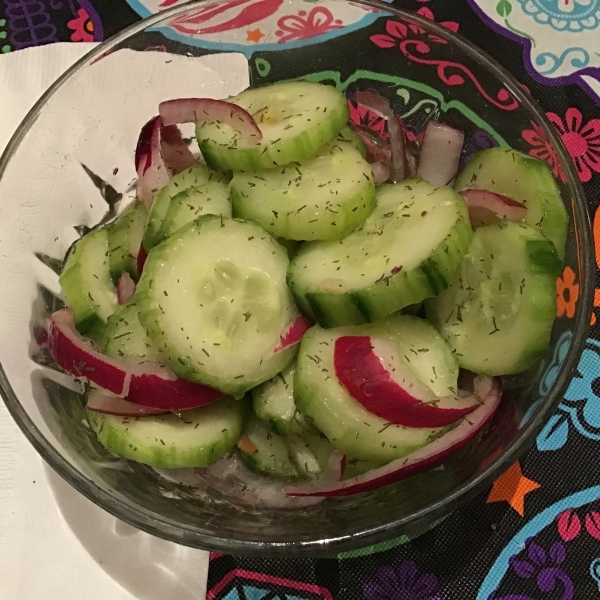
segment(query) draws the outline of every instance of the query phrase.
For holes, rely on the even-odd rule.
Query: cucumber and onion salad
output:
[[[308,506],[316,499],[368,491],[437,465],[480,433],[502,400],[498,376],[520,373],[539,360],[547,348],[555,313],[555,285],[566,240],[567,216],[550,169],[545,163],[512,150],[496,148],[480,151],[457,176],[464,133],[431,120],[414,143],[408,141],[402,122],[383,95],[360,91],[351,99],[387,121],[386,140],[350,124],[347,98],[334,87],[299,80],[250,89],[226,101],[191,97],[161,103],[158,114],[142,130],[136,151],[138,198],[111,223],[93,230],[76,243],[66,259],[60,282],[67,307],[51,315],[48,351],[61,368],[91,384],[87,407],[88,420],[102,445],[117,455],[159,468],[197,467],[198,476],[226,494],[242,487],[244,499],[279,506]],[[196,159],[183,140],[176,124],[194,122],[200,154]],[[458,390],[459,369],[470,371],[470,390]]]

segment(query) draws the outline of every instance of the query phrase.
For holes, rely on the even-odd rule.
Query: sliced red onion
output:
[[[36,343],[39,348],[47,348],[48,342],[48,330],[40,325],[35,325],[33,332],[35,339]]]
[[[270,477],[254,473],[247,468],[237,454],[234,452],[224,457],[209,467],[194,469],[196,473],[202,481],[219,492],[229,501],[235,502],[237,500],[240,505],[279,509],[295,509],[313,506],[322,502],[324,498],[313,497],[295,498],[287,495],[284,491],[285,484]]]
[[[166,126],[181,123],[195,123],[217,121],[230,126],[240,134],[240,141],[250,144],[259,142],[262,138],[262,133],[251,114],[244,109],[237,105],[226,101],[206,98],[180,98],[161,102],[159,106],[159,112]]]
[[[176,411],[196,408],[212,402],[224,396],[221,391],[177,377],[167,366],[153,362],[147,362],[139,365],[131,365],[129,368],[131,376],[126,396],[128,400],[147,406],[166,409],[172,411]]]
[[[138,277],[140,277],[142,273],[144,265],[148,255],[142,243],[138,252],[136,260],[136,269]]]
[[[412,178],[417,176],[418,159],[415,154],[411,153],[412,152],[407,152],[406,164],[407,166],[407,178]]]
[[[162,119],[158,116],[150,120],[141,130],[136,149],[136,170],[138,177],[136,189],[138,199],[144,202],[147,208],[150,208],[155,195],[169,180],[171,176],[162,157],[161,146],[161,139]]]
[[[75,377],[92,382],[97,386],[115,395],[145,406],[175,411],[195,408],[209,403],[223,396],[220,391],[179,378],[166,366],[151,361],[138,364],[112,359],[95,350],[89,341],[80,335],[76,330],[72,310],[62,309],[52,314],[50,321],[48,337],[48,351],[58,366]]]
[[[136,171],[147,168],[148,158],[151,153],[151,140],[154,134],[154,130],[157,125],[157,119],[160,117],[155,117],[147,122],[142,128],[139,135],[135,151],[135,163]]]
[[[391,152],[389,144],[386,140],[383,140],[370,131],[361,128],[353,124],[349,125],[354,132],[365,145],[367,150],[369,162],[372,163],[377,162],[381,162],[388,166],[391,159]]]
[[[168,412],[164,409],[147,407],[118,397],[99,390],[93,390],[90,394],[87,401],[86,408],[90,411],[117,416],[126,416],[139,417],[160,414]]]
[[[392,159],[390,166],[390,181],[394,183],[401,181],[408,177],[407,159],[406,136],[401,118],[392,114],[390,109],[391,116],[388,120],[388,130],[390,138],[391,154]]]
[[[136,287],[134,282],[128,273],[125,272],[121,274],[117,283],[117,295],[118,303],[121,305],[127,302],[135,291],[135,287]]]
[[[58,366],[70,374],[80,379],[92,381],[106,390],[118,396],[123,396],[129,381],[129,375],[117,361],[108,358],[94,349],[91,343],[80,335],[76,330],[72,311],[68,309],[61,309],[51,315],[48,333],[48,347],[49,353]]]
[[[405,158],[406,174],[406,178],[416,177],[417,171],[418,161],[418,157],[420,153],[420,145],[415,141],[410,142],[407,137],[405,145]]]
[[[273,352],[276,353],[300,342],[305,333],[311,328],[312,324],[302,315],[298,315],[290,325],[281,337],[279,343]]]
[[[390,175],[389,165],[381,161],[371,163],[371,167],[373,174],[374,182],[376,186],[388,180]]]
[[[473,227],[485,226],[502,219],[506,219],[516,221],[520,221],[525,219],[527,215],[527,210],[526,206],[506,196],[485,190],[475,189],[468,189],[460,192],[467,204],[469,212],[470,221]]]
[[[175,125],[165,126],[161,117],[156,116],[143,126],[137,143],[135,155],[135,165],[138,178],[136,186],[137,197],[149,208],[156,194],[168,181],[174,175],[193,165],[196,161],[184,141],[179,131]]]
[[[357,91],[355,94],[355,99],[357,103],[377,114],[386,120],[388,125],[389,140],[391,152],[390,171],[390,180],[393,182],[401,181],[407,177],[406,159],[406,136],[401,118],[393,113],[388,100],[383,96],[376,93],[365,91]]]
[[[391,112],[389,101],[382,95],[378,93],[370,91],[360,91],[355,92],[354,97],[356,102],[365,108],[375,113],[380,117],[387,120],[390,118]]]
[[[179,130],[176,125],[162,126],[161,137],[161,152],[163,160],[167,168],[172,175],[179,173],[192,166],[197,162],[187,145],[183,139]]]
[[[335,373],[341,385],[369,412],[389,422],[407,427],[426,428],[444,427],[453,423],[476,409],[480,405],[480,401],[474,394],[462,399],[456,395],[439,398],[425,385],[415,378],[407,367],[396,360],[386,361],[394,365],[393,379],[391,373],[376,353],[375,348],[381,356],[393,356],[394,351],[389,349],[386,345],[367,336],[343,336],[336,339],[334,349],[334,361]]]
[[[461,151],[464,141],[464,132],[434,120],[428,122],[424,132],[417,172],[417,176],[427,181],[436,188],[448,185],[456,175],[458,169]]]
[[[425,132],[425,128],[416,135],[415,139],[415,143],[419,149],[422,147],[424,139]]]
[[[439,465],[474,438],[489,422],[500,402],[501,396],[499,380],[479,376],[475,381],[475,389],[482,399],[482,404],[462,421],[459,425],[441,437],[405,457],[395,460],[380,468],[371,470],[364,474],[330,485],[325,485],[306,491],[287,488],[286,493],[299,497],[309,495],[327,497],[350,495],[374,490],[382,486],[402,480]]]

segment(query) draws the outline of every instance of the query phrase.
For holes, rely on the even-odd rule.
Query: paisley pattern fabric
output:
[[[211,600],[525,600],[581,600],[600,596],[600,489],[597,466],[600,441],[600,332],[594,313],[587,343],[577,370],[559,408],[542,430],[534,447],[493,484],[493,488],[418,537],[399,539],[327,559],[270,560],[211,554],[207,597]],[[600,56],[597,41],[600,35],[600,0],[397,0],[399,4],[468,37],[508,68],[536,97],[561,136],[589,198],[596,239],[600,239],[600,212],[596,213],[600,191]],[[185,20],[174,19],[155,35],[155,42],[147,50],[166,50],[171,43],[200,44],[194,33],[200,29],[210,32],[210,42],[225,49],[235,48],[250,57],[258,76],[269,75],[269,50],[275,47],[334,43],[336,37],[372,24],[370,12],[350,3],[342,15],[328,0],[307,0],[305,9],[286,15],[282,0],[262,0],[249,12],[246,0],[230,0],[217,15],[202,8]],[[101,41],[141,18],[184,1],[180,0],[0,0],[0,54],[59,41]],[[572,319],[579,296],[579,284],[572,269],[566,267],[556,284],[559,316]],[[564,176],[543,133],[533,124],[521,132],[530,154],[548,162],[558,178]],[[422,113],[424,119],[445,109],[442,96],[438,101],[417,95],[409,82],[395,82],[408,110]],[[398,23],[388,22],[370,38],[374,46],[397,53],[410,33]],[[502,139],[483,122],[474,123],[474,132],[465,143],[463,162],[479,149],[502,144]],[[462,70],[460,85],[480,87],[491,103],[510,114],[512,98],[501,90],[482,87],[472,74]],[[543,388],[551,385],[570,339],[564,334],[542,382]],[[356,108],[351,118],[378,131],[385,126],[377,116]],[[600,309],[600,287],[593,304]],[[600,247],[597,243],[597,262],[600,267]],[[439,40],[424,40],[433,47]]]

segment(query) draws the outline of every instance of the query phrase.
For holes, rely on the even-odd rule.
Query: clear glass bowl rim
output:
[[[517,80],[494,59],[465,38],[430,20],[413,13],[376,0],[353,0],[353,2],[380,9],[393,16],[411,20],[443,38],[449,39],[463,52],[494,75],[519,102],[535,115],[565,168],[574,201],[573,209],[578,237],[578,257],[580,272],[580,292],[570,349],[563,366],[546,397],[502,454],[482,470],[451,493],[410,515],[352,534],[341,534],[333,538],[305,541],[269,542],[238,540],[190,531],[167,517],[158,518],[149,511],[130,507],[95,484],[62,457],[43,436],[21,405],[0,364],[0,392],[11,415],[25,436],[50,467],[79,492],[115,517],[150,534],[185,545],[224,553],[289,558],[295,556],[328,556],[385,541],[409,531],[418,531],[453,511],[482,491],[527,449],[561,400],[582,353],[589,329],[589,319],[592,312],[595,280],[594,248],[586,197],[576,171],[560,137],[537,102],[525,91]],[[87,65],[128,38],[179,13],[187,11],[208,1],[200,0],[176,6],[146,18],[126,28],[102,43],[71,66],[40,98],[28,113],[10,140],[0,159],[0,186],[3,173],[21,141],[34,123],[46,103],[64,83]]]

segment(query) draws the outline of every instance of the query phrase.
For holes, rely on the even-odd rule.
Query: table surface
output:
[[[589,337],[577,372],[559,408],[538,437],[535,446],[494,483],[491,489],[414,541],[397,540],[335,559],[268,560],[212,555],[208,578],[208,599],[246,600],[339,598],[377,600],[492,600],[584,599],[600,597],[600,476],[596,458],[600,449],[600,336],[593,314]],[[509,69],[535,96],[557,128],[572,158],[589,200],[590,216],[594,217],[600,183],[600,111],[600,0],[401,0],[397,4],[439,21],[476,43]],[[13,53],[28,47],[62,41],[82,42],[101,41],[124,27],[180,0],[0,0],[0,54]],[[57,595],[48,595],[47,585],[40,580],[36,598],[99,598],[103,589],[110,590],[108,579],[126,579],[129,592],[110,598],[171,598],[166,590],[149,592],[116,564],[109,570],[102,563],[102,552],[93,544],[84,544],[83,523],[103,518],[104,514],[82,498],[74,509],[65,505],[65,484],[47,470],[24,441],[18,459],[31,474],[31,481],[49,482],[48,511],[61,510],[65,523],[81,544],[82,562],[95,561],[96,576],[87,596],[76,583],[67,564],[55,574]],[[579,287],[567,269],[558,284],[558,307],[568,315],[573,310]],[[43,530],[40,539],[35,540],[33,557],[54,551],[60,557],[62,550],[53,546],[53,530]],[[26,507],[17,507],[13,527],[21,526],[25,540],[38,530],[27,526]],[[531,154],[545,158],[541,140],[530,134]],[[248,30],[248,42],[261,44],[260,26]],[[306,27],[318,0],[307,0]],[[168,552],[157,543],[154,553]],[[126,541],[127,530],[116,532]],[[600,288],[594,303],[600,306]],[[21,561],[28,556],[21,547]]]

